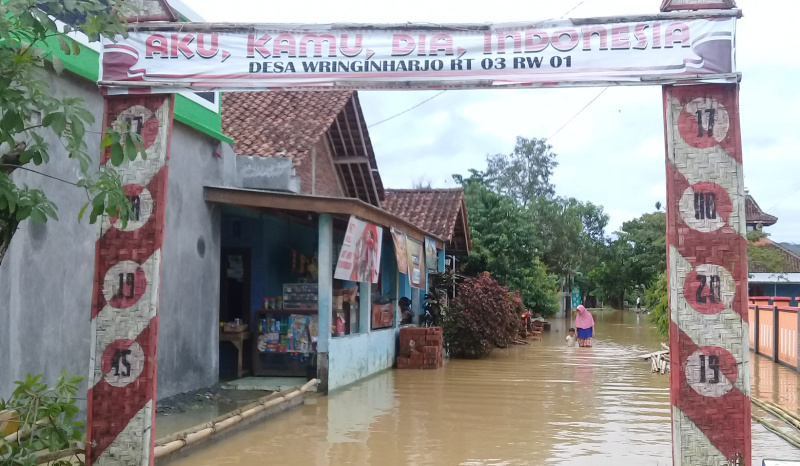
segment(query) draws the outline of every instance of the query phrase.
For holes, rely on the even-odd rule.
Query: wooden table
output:
[[[243,365],[244,341],[251,338],[250,332],[227,333],[220,331],[220,342],[227,341],[233,344],[238,349],[237,372],[237,378],[242,378],[243,374]]]

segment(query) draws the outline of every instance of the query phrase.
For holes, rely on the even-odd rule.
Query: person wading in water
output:
[[[591,314],[583,305],[579,305],[577,309],[577,313],[575,321],[575,327],[577,328],[578,346],[581,347],[592,347],[593,345],[592,341],[593,335],[594,320]]]

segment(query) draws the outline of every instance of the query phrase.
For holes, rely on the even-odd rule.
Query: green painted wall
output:
[[[196,129],[216,139],[232,144],[233,140],[222,133],[221,128],[221,111],[214,112],[182,95],[176,94],[174,117],[178,121]],[[99,78],[99,53],[86,46],[81,45],[81,52],[77,55],[68,55],[63,52],[56,41],[52,41],[48,51],[63,62],[66,69],[95,83]],[[221,107],[221,101],[216,103]]]

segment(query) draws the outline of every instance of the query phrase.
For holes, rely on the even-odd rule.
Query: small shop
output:
[[[327,385],[322,389],[335,389],[392,366],[395,358],[396,337],[401,319],[399,300],[404,296],[412,301],[417,323],[426,286],[426,274],[437,264],[443,243],[406,221],[354,199],[326,198],[231,188],[207,188],[206,200],[221,203],[220,343],[219,358],[220,379],[226,381],[248,377],[320,377]],[[425,261],[425,254],[434,257]]]

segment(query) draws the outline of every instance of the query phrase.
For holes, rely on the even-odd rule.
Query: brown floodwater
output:
[[[650,373],[650,364],[630,357],[660,349],[660,340],[646,316],[639,317],[633,312],[606,311],[596,313],[596,335],[594,348],[565,347],[565,323],[556,320],[542,341],[494,352],[490,357],[479,361],[449,360],[440,371],[387,371],[325,397],[309,400],[298,408],[235,435],[176,462],[180,465],[510,465],[572,465],[613,466],[671,465],[670,413],[668,376]],[[753,361],[753,394],[798,410],[798,375],[761,357]],[[800,457],[800,452],[756,423],[753,427],[754,466],[764,458],[792,459]]]

